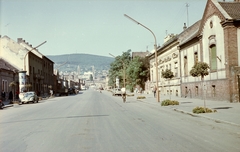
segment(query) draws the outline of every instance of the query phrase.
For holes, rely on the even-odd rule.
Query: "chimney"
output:
[[[183,30],[186,30],[187,28],[186,23],[184,23]]]
[[[19,43],[20,43],[24,40],[22,38],[18,38],[17,41]]]

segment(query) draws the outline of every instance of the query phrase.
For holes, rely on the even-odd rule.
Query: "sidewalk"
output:
[[[18,103],[13,103],[15,104],[10,103],[8,100],[4,100],[6,101],[3,101],[4,105],[3,108],[13,107],[14,105],[18,105]],[[51,97],[42,97],[41,95],[41,99],[40,97],[39,101],[43,100],[47,100],[49,98],[53,98]]]
[[[137,100],[151,104],[159,105],[163,108],[168,108],[181,113],[187,114],[198,117],[203,117],[214,121],[228,124],[240,127],[240,103],[232,103],[225,101],[221,101],[205,100],[206,106],[208,108],[217,110],[217,112],[213,113],[206,113],[196,114],[192,112],[193,109],[198,106],[200,107],[204,107],[204,100],[200,99],[191,98],[187,97],[188,98],[177,97],[171,96],[171,100],[175,100],[179,102],[179,105],[171,106],[161,106],[161,102],[162,101],[166,99],[170,99],[170,95],[160,95],[160,103],[158,103],[156,98],[154,98],[152,93],[150,94],[135,94],[135,96],[134,96]],[[147,98],[145,99],[137,99],[138,96],[144,96]]]
[[[9,101],[3,101],[4,105],[3,108],[12,107],[13,105],[12,103],[11,105]]]

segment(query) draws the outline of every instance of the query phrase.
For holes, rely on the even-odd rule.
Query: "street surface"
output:
[[[110,92],[105,91],[99,92],[93,89],[89,89],[77,95],[58,97],[40,101],[40,103],[32,104],[16,105],[0,111],[0,152],[114,152],[194,152],[240,152],[240,136],[239,127],[229,125],[216,122],[202,118],[179,113],[168,108],[149,104],[145,102],[137,101],[135,97],[127,97],[127,102],[123,103],[120,97],[112,96]]]

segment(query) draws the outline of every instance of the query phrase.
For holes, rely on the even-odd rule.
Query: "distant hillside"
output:
[[[86,71],[88,71],[93,65],[96,70],[107,70],[110,68],[110,64],[114,61],[114,58],[110,57],[100,56],[96,55],[84,54],[66,54],[62,55],[48,55],[47,57],[52,60],[55,64],[55,67],[61,66],[59,69],[62,71],[76,71],[78,65],[81,69],[81,72]],[[62,64],[66,62],[68,63],[63,65]]]

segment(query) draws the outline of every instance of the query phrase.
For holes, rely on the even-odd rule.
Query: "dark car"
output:
[[[72,95],[70,94],[76,94],[75,91],[75,89],[73,88],[69,88],[68,90],[68,94]]]

